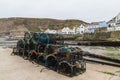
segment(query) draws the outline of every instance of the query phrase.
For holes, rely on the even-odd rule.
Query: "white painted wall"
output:
[[[110,31],[119,31],[120,30],[120,26],[114,26],[110,27],[107,27],[107,31],[109,32]]]
[[[84,25],[80,25],[77,29],[76,27],[76,34],[81,34],[85,33],[85,29],[86,29]]]

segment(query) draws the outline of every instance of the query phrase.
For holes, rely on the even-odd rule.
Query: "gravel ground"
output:
[[[0,47],[0,80],[120,80],[120,68],[116,67],[109,66],[105,65],[97,64],[87,63],[87,68],[86,72],[78,76],[72,77],[73,78],[65,76],[61,74],[58,74],[58,73],[51,70],[47,69],[43,66],[35,64],[32,63],[27,60],[25,60],[22,58],[18,56],[12,56],[10,55],[12,51],[12,49],[8,48],[3,49],[3,48]],[[42,73],[41,71],[40,73],[41,69],[43,69]]]

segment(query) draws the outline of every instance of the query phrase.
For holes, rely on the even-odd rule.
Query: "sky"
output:
[[[120,11],[120,0],[0,0],[0,18],[18,17],[22,17],[39,18],[46,18],[63,19],[77,19],[82,20],[88,22],[106,21],[108,21],[117,15]]]

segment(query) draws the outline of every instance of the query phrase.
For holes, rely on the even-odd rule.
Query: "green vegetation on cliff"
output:
[[[73,20],[75,19],[63,20],[52,19],[44,18],[9,18],[6,20],[10,20],[14,21],[14,25],[12,26],[17,25],[24,25],[28,30],[33,31],[38,31],[48,29],[46,28],[53,29],[60,29],[64,27],[68,27],[73,28],[73,26],[78,26],[84,23],[84,24],[88,24],[87,23],[81,20]]]

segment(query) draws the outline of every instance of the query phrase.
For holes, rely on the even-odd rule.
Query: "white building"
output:
[[[48,29],[43,32],[51,34],[56,34],[57,32],[57,30],[52,30]]]
[[[113,18],[113,19],[108,22],[109,26],[107,29],[107,31],[116,31],[120,30],[120,12],[118,15]]]
[[[111,26],[107,27],[107,29],[108,33],[110,31],[116,31],[120,30],[120,26]]]
[[[88,29],[88,26],[84,24],[81,24],[80,26],[76,28],[75,26],[75,34],[82,34],[87,33]]]
[[[77,30],[75,28],[71,29],[68,27],[64,27],[63,29],[59,30],[52,30],[48,29],[44,31],[45,33],[54,34],[75,34],[75,30]]]
[[[117,27],[118,25],[120,28],[120,12],[116,17],[115,22]]]
[[[81,25],[77,28],[76,29],[76,34],[82,34],[86,32],[87,27],[83,26],[85,25]]]
[[[75,34],[75,29],[73,29],[73,30],[68,27],[64,27],[61,31],[60,34]]]

